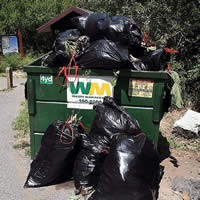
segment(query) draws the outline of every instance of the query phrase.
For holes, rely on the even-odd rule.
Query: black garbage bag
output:
[[[80,15],[82,16],[77,16],[70,19],[71,24],[72,26],[80,31],[81,35],[87,35],[86,32],[86,23],[89,15]]]
[[[154,51],[150,52],[150,57],[153,63],[152,71],[154,71],[165,70],[167,67],[167,62],[170,61],[170,53],[169,53],[164,50],[165,49],[161,47],[159,48]]]
[[[44,58],[44,65],[50,67],[60,67],[68,65],[69,61],[73,54],[78,53],[78,46],[76,41],[78,40],[81,34],[80,33],[77,29],[72,29],[59,33],[53,45],[53,50],[48,56]]]
[[[109,25],[102,28],[102,31],[106,38],[115,42],[125,45],[131,46],[137,45],[141,45],[142,37],[141,29],[140,28],[136,23],[134,20],[124,16],[112,16]]]
[[[97,40],[93,42],[92,42],[90,46],[86,49],[84,53],[77,57],[77,61],[79,66],[84,69],[88,68],[93,69],[115,69],[128,68],[132,68],[132,64],[129,59],[129,52],[127,47],[126,46],[122,46],[109,40]]]
[[[109,200],[148,200],[154,200],[153,196],[154,192],[157,188],[154,183],[159,170],[159,162],[158,155],[154,148],[154,145],[148,140],[144,134],[140,134],[137,136],[132,136],[124,134],[113,137],[112,144],[109,153],[104,162],[103,171],[100,177],[96,190],[88,200],[100,200],[104,199]]]
[[[138,134],[141,131],[138,123],[136,119],[135,119],[127,113],[123,107],[117,105],[112,97],[106,96],[103,100],[103,104],[99,104],[94,106],[94,110],[96,111],[96,114],[93,120],[92,126],[90,132],[93,137],[96,135],[96,136],[100,136],[105,138],[104,144],[110,145],[110,140],[114,134],[122,133],[126,132],[127,134],[134,135]],[[109,143],[108,144],[106,138],[108,138]]]
[[[170,61],[170,53],[166,52],[163,47],[160,47],[156,48],[155,46],[155,50],[150,50],[143,48],[143,53],[141,49],[140,54],[137,58],[132,55],[130,55],[130,59],[133,65],[133,68],[140,71],[161,71],[166,69],[167,67],[167,62]]]
[[[112,97],[104,97],[103,104],[97,105],[94,108],[96,112],[89,135],[82,138],[82,148],[79,154],[76,159],[74,166],[74,175],[75,185],[76,189],[80,190],[80,188],[85,188],[90,186],[94,186],[97,184],[99,176],[101,173],[103,161],[105,158],[109,150],[112,138],[116,134],[124,133],[125,132],[130,135],[136,135],[140,132],[140,128],[138,122],[133,118],[121,107],[117,105],[114,101]]]
[[[57,53],[52,51],[50,52],[42,58],[42,65],[48,67],[55,67],[57,68],[65,66],[69,63],[69,58],[68,56],[67,58],[65,53]]]
[[[105,37],[103,34],[102,30],[104,30],[108,28],[110,22],[110,18],[107,14],[103,13],[92,13],[92,14],[75,17],[74,16],[71,20],[72,25],[80,31],[82,35],[84,35],[90,37],[91,41],[102,39]]]
[[[102,32],[102,30],[107,29],[108,25],[109,27],[110,20],[109,16],[107,14],[103,13],[94,13],[96,14],[92,14],[88,15],[88,18],[86,22],[86,30],[85,34],[90,37],[91,41],[99,40],[104,38],[104,36]]]
[[[74,161],[80,149],[80,135],[83,131],[82,127],[78,125],[73,124],[69,126],[69,125],[65,124],[65,121],[58,120],[50,124],[42,138],[41,145],[39,152],[36,157],[31,164],[31,168],[24,186],[26,188],[47,186],[62,183],[72,179],[72,174]]]
[[[105,158],[107,154],[107,150],[106,149],[104,150],[103,148],[104,146],[92,140],[92,135],[82,135],[82,141],[81,150],[76,158],[74,165],[74,169],[73,173],[74,177],[74,182],[76,189],[80,192],[86,188],[91,186],[95,186],[97,184],[98,180],[103,168],[103,163]]]

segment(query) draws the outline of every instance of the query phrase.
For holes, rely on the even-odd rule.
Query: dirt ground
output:
[[[185,179],[189,179],[200,180],[200,154],[198,153],[187,152],[179,150],[172,150],[171,152],[171,156],[163,161],[161,165],[165,167],[164,170],[164,175],[161,181],[160,185],[159,200],[180,200],[184,199],[185,200],[190,200],[186,198],[183,196],[187,194],[182,194],[178,192],[174,192],[171,188],[171,184],[170,184],[172,179],[178,176],[181,176],[185,178]]]
[[[176,141],[179,142],[179,141],[183,142],[179,145],[177,145],[177,148],[169,149],[170,151],[170,157],[167,158],[162,161],[161,165],[164,166],[164,175],[161,181],[160,185],[159,196],[159,200],[193,200],[191,199],[190,199],[188,194],[175,191],[174,192],[171,188],[171,181],[176,177],[183,177],[188,180],[189,179],[200,180],[200,152],[194,152],[190,150],[193,149],[193,145],[194,141],[192,140],[188,140],[180,139]],[[173,123],[180,118],[184,114],[186,110],[184,109],[180,109],[182,110],[170,112],[166,115],[161,122],[161,127],[160,129],[163,136],[168,138],[172,136]],[[182,147],[186,148],[186,150],[181,150]]]

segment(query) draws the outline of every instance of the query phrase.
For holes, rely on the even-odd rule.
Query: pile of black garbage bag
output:
[[[24,187],[29,188],[47,186],[65,182],[70,180],[74,180],[77,195],[92,187],[95,191],[89,198],[89,200],[133,200],[155,200],[154,195],[158,188],[159,160],[157,152],[152,143],[141,131],[137,120],[132,117],[121,107],[117,105],[111,97],[104,97],[103,103],[94,106],[96,114],[93,120],[90,132],[86,133],[85,129],[78,123],[71,123],[58,120],[49,125],[42,139],[40,150],[35,159],[31,164],[31,168]]]
[[[80,68],[87,69],[130,69],[142,71],[154,71],[165,70],[167,66],[167,62],[170,60],[170,56],[169,52],[166,52],[164,47],[155,45],[150,47],[142,44],[143,39],[141,30],[134,20],[124,16],[109,16],[103,13],[95,13],[87,15],[78,16],[71,19],[71,26],[74,28],[60,33],[57,37],[53,45],[52,51],[43,59],[43,66],[58,67],[67,66],[73,54],[76,54],[75,58],[76,62]]]

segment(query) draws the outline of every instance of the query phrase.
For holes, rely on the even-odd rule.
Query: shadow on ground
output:
[[[170,147],[170,145],[166,137],[162,136],[161,132],[160,134],[159,132],[158,148],[157,146],[158,152],[160,155],[160,162],[161,162],[166,159],[169,158],[170,158],[170,162],[175,166],[173,167],[179,167],[177,159],[175,157],[171,156]]]

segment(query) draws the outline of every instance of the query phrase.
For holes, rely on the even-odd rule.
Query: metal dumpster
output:
[[[112,70],[78,70],[78,75],[75,81],[74,72],[73,68],[71,71],[72,76],[69,77],[70,85],[63,87],[56,82],[56,77],[60,70],[57,68],[50,68],[41,66],[41,57],[35,61],[24,67],[24,71],[27,72],[28,109],[29,111],[30,127],[31,154],[33,159],[39,150],[41,139],[49,124],[56,120],[66,120],[69,116],[74,115],[81,119],[86,128],[90,129],[91,124],[96,111],[92,111],[93,104],[102,102],[104,96],[113,96],[117,104],[123,106],[129,114],[138,120],[142,131],[144,133],[152,140],[156,148],[158,140],[160,121],[164,113],[164,107],[165,89],[166,83],[169,79],[169,76],[167,72],[143,72],[127,70],[121,70],[117,77],[117,81],[114,87],[112,85],[112,81],[114,77]],[[61,84],[64,80],[64,76],[60,76],[58,79]]]

